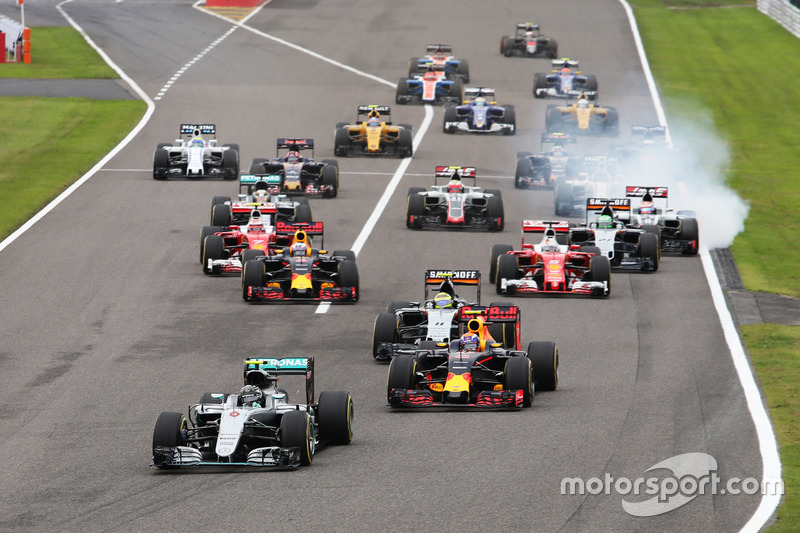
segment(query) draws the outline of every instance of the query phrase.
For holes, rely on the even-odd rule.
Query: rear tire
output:
[[[697,219],[693,218],[684,218],[681,222],[680,240],[693,240],[697,244],[693,247],[685,248],[682,250],[682,254],[687,255],[697,255],[699,248],[699,227]]]
[[[407,215],[406,224],[408,228],[414,229],[418,229],[422,227],[422,222],[418,219],[424,215],[424,206],[425,198],[418,194],[413,194],[408,196],[407,201]]]
[[[504,205],[502,197],[494,195],[488,198],[487,205],[487,216],[490,220],[489,225],[489,231],[503,231],[505,222],[504,213]]]
[[[300,204],[295,207],[295,222],[302,223],[309,223],[313,222],[313,218],[312,211],[310,205],[306,203],[307,204]]]
[[[354,252],[351,250],[336,250],[333,252],[333,256],[337,256],[342,257],[347,260],[354,261],[356,260],[356,256]]]

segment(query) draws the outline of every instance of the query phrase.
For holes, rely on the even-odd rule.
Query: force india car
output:
[[[207,226],[202,229],[201,238],[201,261],[204,274],[217,274],[240,273],[245,262],[261,256],[273,254],[294,242],[299,232],[302,242],[313,236],[323,234],[323,223],[293,223],[277,222],[273,224],[271,217],[254,209],[246,225],[223,227],[217,226]]]
[[[425,270],[425,293],[423,302],[393,301],[388,304],[386,313],[381,313],[376,316],[373,331],[373,357],[378,360],[389,360],[400,350],[407,350],[437,342],[446,342],[458,338],[460,320],[469,315],[467,311],[480,309],[480,272],[476,270]],[[492,303],[489,307],[493,321],[489,328],[490,335],[506,348],[519,349],[519,314],[510,305]],[[477,292],[476,300],[472,303],[455,293],[455,286],[464,287],[474,287]],[[437,302],[434,297],[442,293],[449,295],[450,299],[447,305],[441,305],[441,301]],[[429,289],[434,288],[433,294],[429,293]]]
[[[497,294],[535,294],[609,296],[611,287],[610,264],[608,257],[600,255],[600,250],[591,246],[567,245],[562,243],[568,240],[570,227],[567,221],[550,221],[524,220],[522,224],[522,239],[521,250],[514,251],[511,245],[497,244],[491,248],[490,279],[496,286]],[[534,243],[526,242],[526,234],[541,238],[540,242]]]
[[[337,196],[339,184],[339,170],[338,161],[332,159],[315,162],[313,158],[314,150],[314,139],[300,139],[278,138],[276,144],[276,157],[272,160],[265,158],[253,158],[250,169],[250,174],[257,175],[267,182],[267,191],[271,194],[318,196],[332,198]],[[302,152],[311,150],[311,158],[303,157]],[[281,150],[287,150],[286,155],[280,156]]]
[[[644,226],[640,228],[629,228],[625,223],[630,217],[630,198],[588,198],[586,209],[586,223],[579,227],[570,229],[570,243],[574,245],[596,247],[598,254],[609,258],[612,269],[627,270],[657,271],[660,260],[660,252],[657,226]],[[606,217],[611,220],[608,225],[603,222]]]
[[[296,197],[298,202],[286,195],[272,195],[267,192],[268,185],[261,175],[243,174],[240,177],[240,193],[236,202],[232,201],[230,197],[222,196],[213,196],[211,206],[211,225],[223,227],[247,224],[253,210],[259,211],[262,216],[269,215],[277,222],[312,222],[313,218],[311,209],[306,197]]]
[[[495,93],[494,89],[483,87],[467,88],[464,92],[465,100],[463,105],[446,104],[444,111],[443,132],[448,133],[454,133],[459,130],[473,133],[501,133],[505,135],[514,135],[516,126],[514,105],[499,105],[494,101]]]
[[[487,229],[491,231],[502,231],[504,224],[504,206],[500,190],[491,189],[484,191],[476,185],[476,169],[472,167],[450,166],[436,166],[434,185],[427,192],[424,188],[413,187],[408,189],[406,224],[408,228],[421,229],[426,227]],[[466,178],[471,178],[474,186],[465,186],[461,181]],[[447,185],[437,185],[437,180],[441,178],[448,180]]]
[[[554,203],[555,214],[559,216],[570,216],[575,212],[583,213],[586,203],[586,199],[590,197],[618,197],[623,195],[624,185],[623,176],[620,171],[619,162],[614,158],[603,156],[584,156],[570,157],[566,164],[566,178],[557,181],[555,186]]]
[[[248,302],[300,302],[311,303],[323,301],[341,303],[359,301],[359,275],[354,252],[350,250],[340,250],[330,253],[323,249],[313,248],[305,232],[296,232],[291,245],[277,250],[274,255],[260,255],[243,261],[242,276],[243,299]]]
[[[158,417],[154,428],[152,445],[153,465],[160,469],[174,469],[191,466],[243,466],[293,468],[312,464],[316,449],[323,444],[349,444],[352,439],[353,399],[347,391],[327,391],[320,393],[317,403],[314,397],[314,360],[310,357],[291,358],[261,358],[244,360],[244,388],[238,393],[204,393],[198,403],[190,406],[187,417],[177,412],[162,412]],[[305,403],[290,403],[286,391],[277,387],[278,380],[288,375],[305,376]]]
[[[391,119],[391,106],[375,105],[360,105],[357,110],[356,124],[337,123],[335,128],[334,153],[339,156],[358,155],[389,155],[403,158],[413,156],[413,137],[411,125],[405,124],[393,125]]]
[[[518,152],[515,170],[515,179],[514,183],[516,188],[550,188],[559,180],[566,177],[570,159],[576,157],[576,149],[577,143],[576,138],[565,133],[543,133],[540,142],[540,152],[537,156],[529,152]]]
[[[464,89],[461,80],[451,80],[446,78],[446,73],[443,66],[430,64],[423,73],[412,77],[399,79],[396,90],[395,103],[400,104],[425,103],[461,103],[464,97]]]
[[[457,60],[452,54],[452,46],[445,44],[430,44],[426,46],[426,55],[421,58],[411,58],[409,61],[408,78],[412,78],[427,70],[429,66],[433,65],[441,68],[444,72],[445,78],[449,80],[459,80],[464,83],[468,83],[470,78],[468,60]]]
[[[532,90],[534,97],[539,98],[551,97],[556,98],[575,98],[584,94],[589,100],[596,100],[599,94],[597,78],[593,75],[583,75],[578,69],[580,61],[566,58],[552,60],[552,73],[535,73]]]
[[[153,162],[153,177],[158,180],[162,180],[172,177],[191,177],[196,178],[217,177],[229,180],[237,179],[239,171],[239,148],[237,144],[232,144],[217,146],[217,139],[205,140],[202,135],[215,135],[216,129],[215,124],[181,124],[180,129],[181,139],[176,139],[175,144],[165,143],[159,143],[154,151]]]
[[[661,187],[627,186],[626,191],[626,198],[642,198],[636,214],[631,214],[629,225],[635,227],[644,228],[657,226],[661,250],[668,252],[680,252],[685,255],[697,255],[699,248],[699,227],[695,212],[688,210],[675,211],[667,206],[663,208],[654,206],[654,199],[662,199],[668,203],[668,187]]]
[[[566,106],[548,105],[546,113],[546,126],[547,132],[568,132],[610,135],[614,136],[619,134],[619,117],[616,108],[599,106],[595,103],[591,103],[585,95],[581,95],[573,104]]]
[[[492,342],[486,326],[487,313],[481,311],[468,320],[463,331],[478,338],[480,342],[467,342],[464,338],[436,344],[428,348],[411,350],[397,355],[389,365],[387,389],[388,402],[391,407],[427,407],[500,408],[513,409],[531,406],[535,390],[555,390],[558,383],[558,349],[554,342],[529,342],[528,352],[504,349],[500,343]]]
[[[558,58],[558,45],[556,40],[538,33],[540,28],[539,24],[529,23],[517,23],[514,36],[503,36],[500,41],[500,53],[506,57],[516,56],[531,57],[545,57],[553,59]]]

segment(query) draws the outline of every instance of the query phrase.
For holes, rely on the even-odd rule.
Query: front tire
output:
[[[416,361],[412,356],[406,355],[399,355],[392,360],[389,367],[387,386],[387,399],[391,405],[389,394],[393,389],[410,390],[416,389],[416,369],[417,365]]]
[[[518,278],[518,259],[516,255],[508,254],[498,256],[497,262],[496,279],[495,278],[496,292],[502,295],[501,284],[503,278],[509,280]]]
[[[537,390],[550,391],[556,390],[558,383],[558,351],[556,343],[548,341],[535,341],[528,344],[528,358],[532,361],[533,374]]]
[[[374,358],[378,359],[378,352],[379,348],[382,343],[397,343],[397,317],[392,313],[381,313],[376,316],[373,328],[373,340],[372,349]]]
[[[503,378],[503,389],[512,391],[523,390],[523,407],[531,407],[534,398],[533,375],[532,361],[525,357],[511,357],[506,361]]]
[[[490,264],[489,279],[490,283],[495,283],[497,270],[497,261],[499,256],[504,255],[513,250],[513,246],[505,244],[496,244],[491,247],[490,258]]]
[[[301,411],[288,411],[282,417],[280,427],[280,438],[281,446],[287,448],[297,448],[299,452],[300,465],[307,466],[312,463],[315,450],[315,438],[311,418],[307,412]]]
[[[336,445],[347,445],[352,441],[353,433],[352,427],[353,415],[353,400],[351,395],[344,391],[323,391],[319,396],[317,412],[317,420],[320,439]]]

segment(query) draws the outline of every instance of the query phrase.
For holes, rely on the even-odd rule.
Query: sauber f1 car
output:
[[[268,185],[261,175],[243,174],[240,177],[240,193],[236,201],[232,201],[230,197],[224,196],[216,196],[212,198],[211,209],[211,225],[224,227],[247,224],[253,210],[259,211],[262,216],[269,215],[277,222],[312,222],[313,218],[311,209],[306,197],[292,197],[285,195],[272,195],[267,192]]]
[[[492,340],[485,323],[492,318],[488,309],[473,311],[464,328],[465,335],[448,343],[444,342],[398,354],[389,365],[387,392],[388,402],[391,407],[433,407],[500,408],[513,409],[531,406],[535,390],[555,390],[558,383],[558,349],[554,342],[533,342],[528,345],[528,351],[508,350]]]
[[[574,98],[584,94],[590,101],[598,98],[598,85],[597,78],[593,75],[584,75],[578,70],[579,62],[568,58],[553,59],[551,73],[535,73],[532,90],[534,97],[539,98],[551,97],[556,98]]]
[[[504,206],[500,190],[491,189],[484,191],[476,185],[476,169],[472,167],[450,166],[436,166],[434,185],[429,190],[416,187],[408,188],[406,226],[413,229],[419,229],[427,227],[487,229],[491,231],[501,231],[504,226]],[[472,178],[473,186],[465,186],[461,181],[466,178]],[[437,185],[437,180],[442,178],[449,182],[445,185]]]
[[[668,187],[627,186],[626,191],[627,198],[641,198],[641,202],[636,210],[636,214],[632,214],[629,225],[634,227],[645,228],[657,227],[661,250],[668,252],[679,252],[685,255],[697,255],[699,248],[699,227],[695,212],[690,210],[682,210],[676,211],[668,207]],[[666,203],[664,208],[657,207],[653,204],[655,199],[663,199]]]
[[[539,24],[529,23],[517,23],[516,28],[515,35],[511,36],[502,36],[500,43],[500,53],[506,57],[516,56],[531,57],[544,57],[554,59],[558,57],[558,45],[556,40],[538,33],[540,28]]]
[[[411,78],[401,78],[397,83],[395,103],[399,104],[422,103],[438,103],[449,102],[460,103],[464,97],[464,89],[461,80],[450,80],[446,78],[446,73],[443,66],[430,64],[424,72]]]
[[[630,218],[630,198],[587,198],[586,222],[579,227],[570,229],[570,244],[594,248],[595,253],[609,258],[612,269],[627,270],[655,271],[659,268],[660,254],[658,226],[644,226],[640,228],[631,228],[625,224]]]
[[[297,139],[277,138],[276,158],[270,160],[266,158],[253,158],[250,169],[250,174],[257,175],[267,183],[267,192],[271,194],[279,194],[317,196],[332,198],[337,196],[339,185],[339,171],[338,160],[324,160],[316,163],[313,158],[314,150],[314,139]],[[304,157],[301,152],[311,150],[311,157]],[[286,155],[280,156],[281,150],[287,150]]]
[[[585,95],[581,95],[573,104],[566,106],[548,105],[546,115],[546,128],[548,132],[566,132],[600,134],[615,136],[619,134],[619,117],[616,108],[599,106],[595,103],[591,103]]]
[[[312,357],[247,359],[244,363],[244,387],[237,393],[203,393],[199,403],[189,406],[188,417],[179,412],[162,412],[156,420],[152,443],[153,465],[160,469],[174,469],[191,466],[239,466],[272,467],[288,469],[311,464],[318,447],[324,444],[349,444],[352,439],[353,399],[347,391],[326,391],[321,393],[317,402],[314,396],[314,361]],[[287,392],[277,386],[278,380],[288,375],[297,375],[305,377],[305,403],[289,403]]]
[[[540,147],[540,152],[537,156],[529,152],[518,152],[515,171],[515,188],[550,188],[555,183],[566,176],[570,158],[576,157],[576,151],[577,141],[574,137],[564,133],[542,133]]]
[[[403,158],[413,156],[413,140],[412,127],[407,124],[392,125],[390,106],[376,105],[360,105],[357,111],[356,124],[337,123],[335,130],[334,147],[334,153],[339,156],[358,155],[389,155]]]
[[[378,360],[389,360],[399,351],[421,346],[433,346],[429,343],[446,342],[458,338],[462,315],[461,309],[480,309],[480,272],[476,270],[426,270],[425,275],[425,293],[423,302],[393,301],[388,304],[386,313],[380,313],[375,319],[373,331],[373,357]],[[519,314],[510,305],[493,303],[489,306],[493,322],[488,327],[492,337],[506,348],[519,349]],[[470,302],[455,292],[456,287],[473,287],[477,290],[476,301]],[[428,292],[434,287],[433,294]]]
[[[609,258],[599,255],[599,250],[590,246],[568,245],[562,243],[568,240],[570,227],[566,221],[550,221],[524,220],[522,224],[522,239],[521,250],[515,252],[510,245],[496,244],[491,249],[490,281],[495,282],[497,294],[536,294],[609,296],[611,287]],[[526,242],[526,235],[533,235],[541,240],[535,243]]]
[[[181,139],[176,139],[175,144],[165,143],[159,143],[154,151],[153,162],[153,177],[158,180],[162,180],[172,177],[191,177],[196,178],[217,177],[229,180],[237,179],[239,171],[239,148],[237,144],[217,146],[217,139],[204,139],[202,135],[213,135],[217,132],[214,124],[181,124],[180,129]]]
[[[257,210],[253,210],[247,223],[243,225],[226,227],[212,226],[204,227],[201,234],[201,260],[204,274],[216,274],[241,273],[244,262],[266,255],[274,254],[293,243],[299,231],[304,239],[323,234],[323,223],[295,223],[277,222],[273,224],[271,217],[261,213]]]
[[[445,106],[444,113],[443,132],[448,133],[454,133],[459,130],[473,133],[501,133],[505,135],[514,135],[516,126],[514,105],[499,105],[494,101],[495,93],[494,89],[483,87],[475,87],[464,90],[464,95],[466,99],[462,105],[449,104]]]
[[[310,303],[323,301],[340,303],[359,301],[359,275],[354,252],[350,250],[340,250],[330,253],[323,249],[313,248],[307,234],[299,230],[295,234],[291,245],[279,250],[273,255],[261,255],[243,262],[242,275],[243,299],[248,302],[303,302]]]
[[[459,80],[464,83],[469,83],[469,66],[467,60],[458,60],[452,54],[452,46],[444,44],[430,44],[426,46],[426,55],[421,58],[411,58],[409,62],[408,77],[412,78],[427,70],[432,65],[441,68],[444,73],[444,77],[449,80]]]

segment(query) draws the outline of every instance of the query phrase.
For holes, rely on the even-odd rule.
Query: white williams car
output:
[[[159,143],[154,151],[153,162],[153,177],[158,180],[162,180],[172,177],[185,177],[200,178],[215,177],[231,180],[238,178],[239,168],[239,148],[237,144],[218,146],[216,139],[205,139],[203,135],[213,135],[217,132],[214,124],[182,124],[180,128],[181,139],[176,139],[175,144],[165,143]]]

